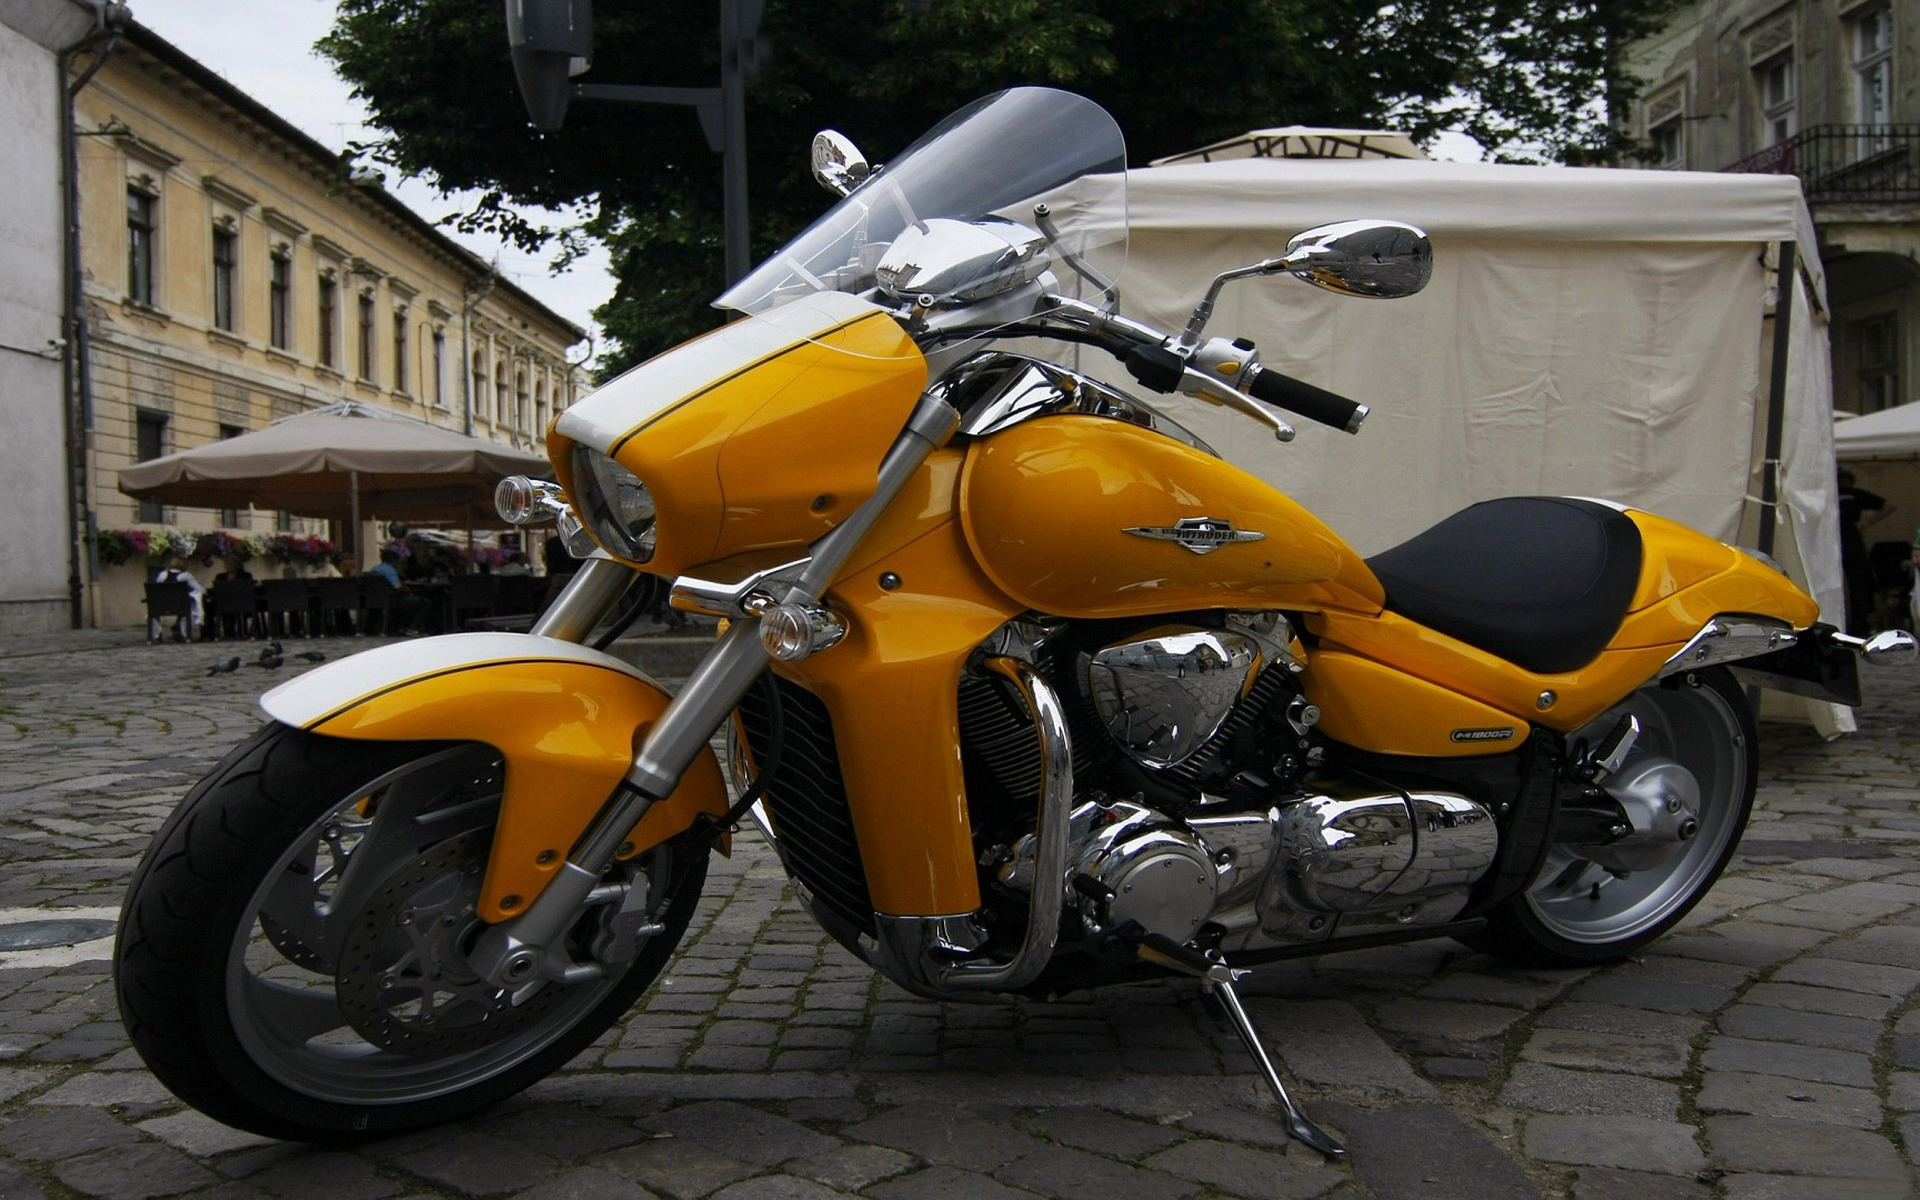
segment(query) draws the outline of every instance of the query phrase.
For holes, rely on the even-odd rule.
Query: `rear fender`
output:
[[[378,647],[314,670],[267,693],[259,702],[269,718],[326,736],[379,741],[448,740],[483,742],[499,751],[506,765],[500,816],[478,907],[479,916],[495,923],[525,909],[555,875],[578,836],[631,766],[636,744],[670,702],[662,686],[622,661],[575,643],[517,633],[457,634]],[[671,796],[653,806],[632,832],[619,857],[632,857],[688,828],[701,812],[721,816],[729,807],[718,764],[710,748],[697,757]]]

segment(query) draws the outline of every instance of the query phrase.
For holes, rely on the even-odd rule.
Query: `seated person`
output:
[[[530,569],[523,553],[519,551],[513,551],[504,563],[496,569],[495,574],[501,577],[525,576],[530,574]]]
[[[431,604],[426,598],[408,591],[400,577],[398,566],[400,555],[391,549],[382,549],[380,562],[367,570],[366,576],[385,580],[393,589],[390,601],[389,632],[396,628],[402,636],[419,636],[423,631]]]
[[[172,641],[179,642],[198,637],[203,611],[204,587],[188,569],[187,560],[181,556],[176,556],[153,577],[156,583],[180,582],[187,585],[189,592],[189,612],[184,616],[175,618],[172,630]],[[160,641],[160,621],[156,618],[149,618],[148,642]]]

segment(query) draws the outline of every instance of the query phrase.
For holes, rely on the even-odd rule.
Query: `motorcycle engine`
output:
[[[1452,792],[1399,790],[1370,780],[1342,780],[1323,770],[1311,730],[1319,716],[1298,685],[1303,666],[1283,617],[1265,612],[1216,621],[1125,629],[1065,626],[1028,639],[1028,649],[1068,703],[1076,788],[1069,835],[1068,904],[1087,938],[1099,938],[1131,923],[1182,942],[1197,939],[1231,950],[1313,941],[1384,925],[1444,923],[1464,906],[1468,888],[1491,863],[1498,843],[1492,813],[1480,803]],[[972,676],[961,690],[961,725],[983,868],[1016,898],[1034,887],[1032,817],[1040,790],[1033,727],[1007,691]]]

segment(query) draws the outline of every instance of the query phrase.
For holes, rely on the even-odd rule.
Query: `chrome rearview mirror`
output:
[[[1421,229],[1400,222],[1355,220],[1319,226],[1298,234],[1290,241],[1285,255],[1262,265],[1267,273],[1285,271],[1309,283],[1343,294],[1374,298],[1399,298],[1414,295],[1426,287],[1432,272],[1432,243]]]
[[[811,145],[811,168],[814,179],[825,189],[841,197],[848,195],[876,171],[851,139],[835,130],[827,129],[816,134]]]
[[[1176,345],[1189,352],[1196,348],[1223,286],[1232,280],[1285,272],[1322,288],[1348,295],[1376,298],[1397,298],[1415,295],[1429,283],[1432,267],[1431,244],[1425,232],[1413,226],[1393,221],[1354,220],[1317,226],[1293,237],[1284,256],[1220,273],[1195,309]]]

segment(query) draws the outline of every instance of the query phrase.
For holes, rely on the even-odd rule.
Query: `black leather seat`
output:
[[[1608,644],[1627,612],[1641,571],[1642,545],[1638,528],[1624,513],[1592,501],[1555,497],[1517,497],[1488,501],[1466,508],[1412,539],[1367,560],[1386,592],[1387,609],[1539,674],[1561,673],[1586,665]]]

